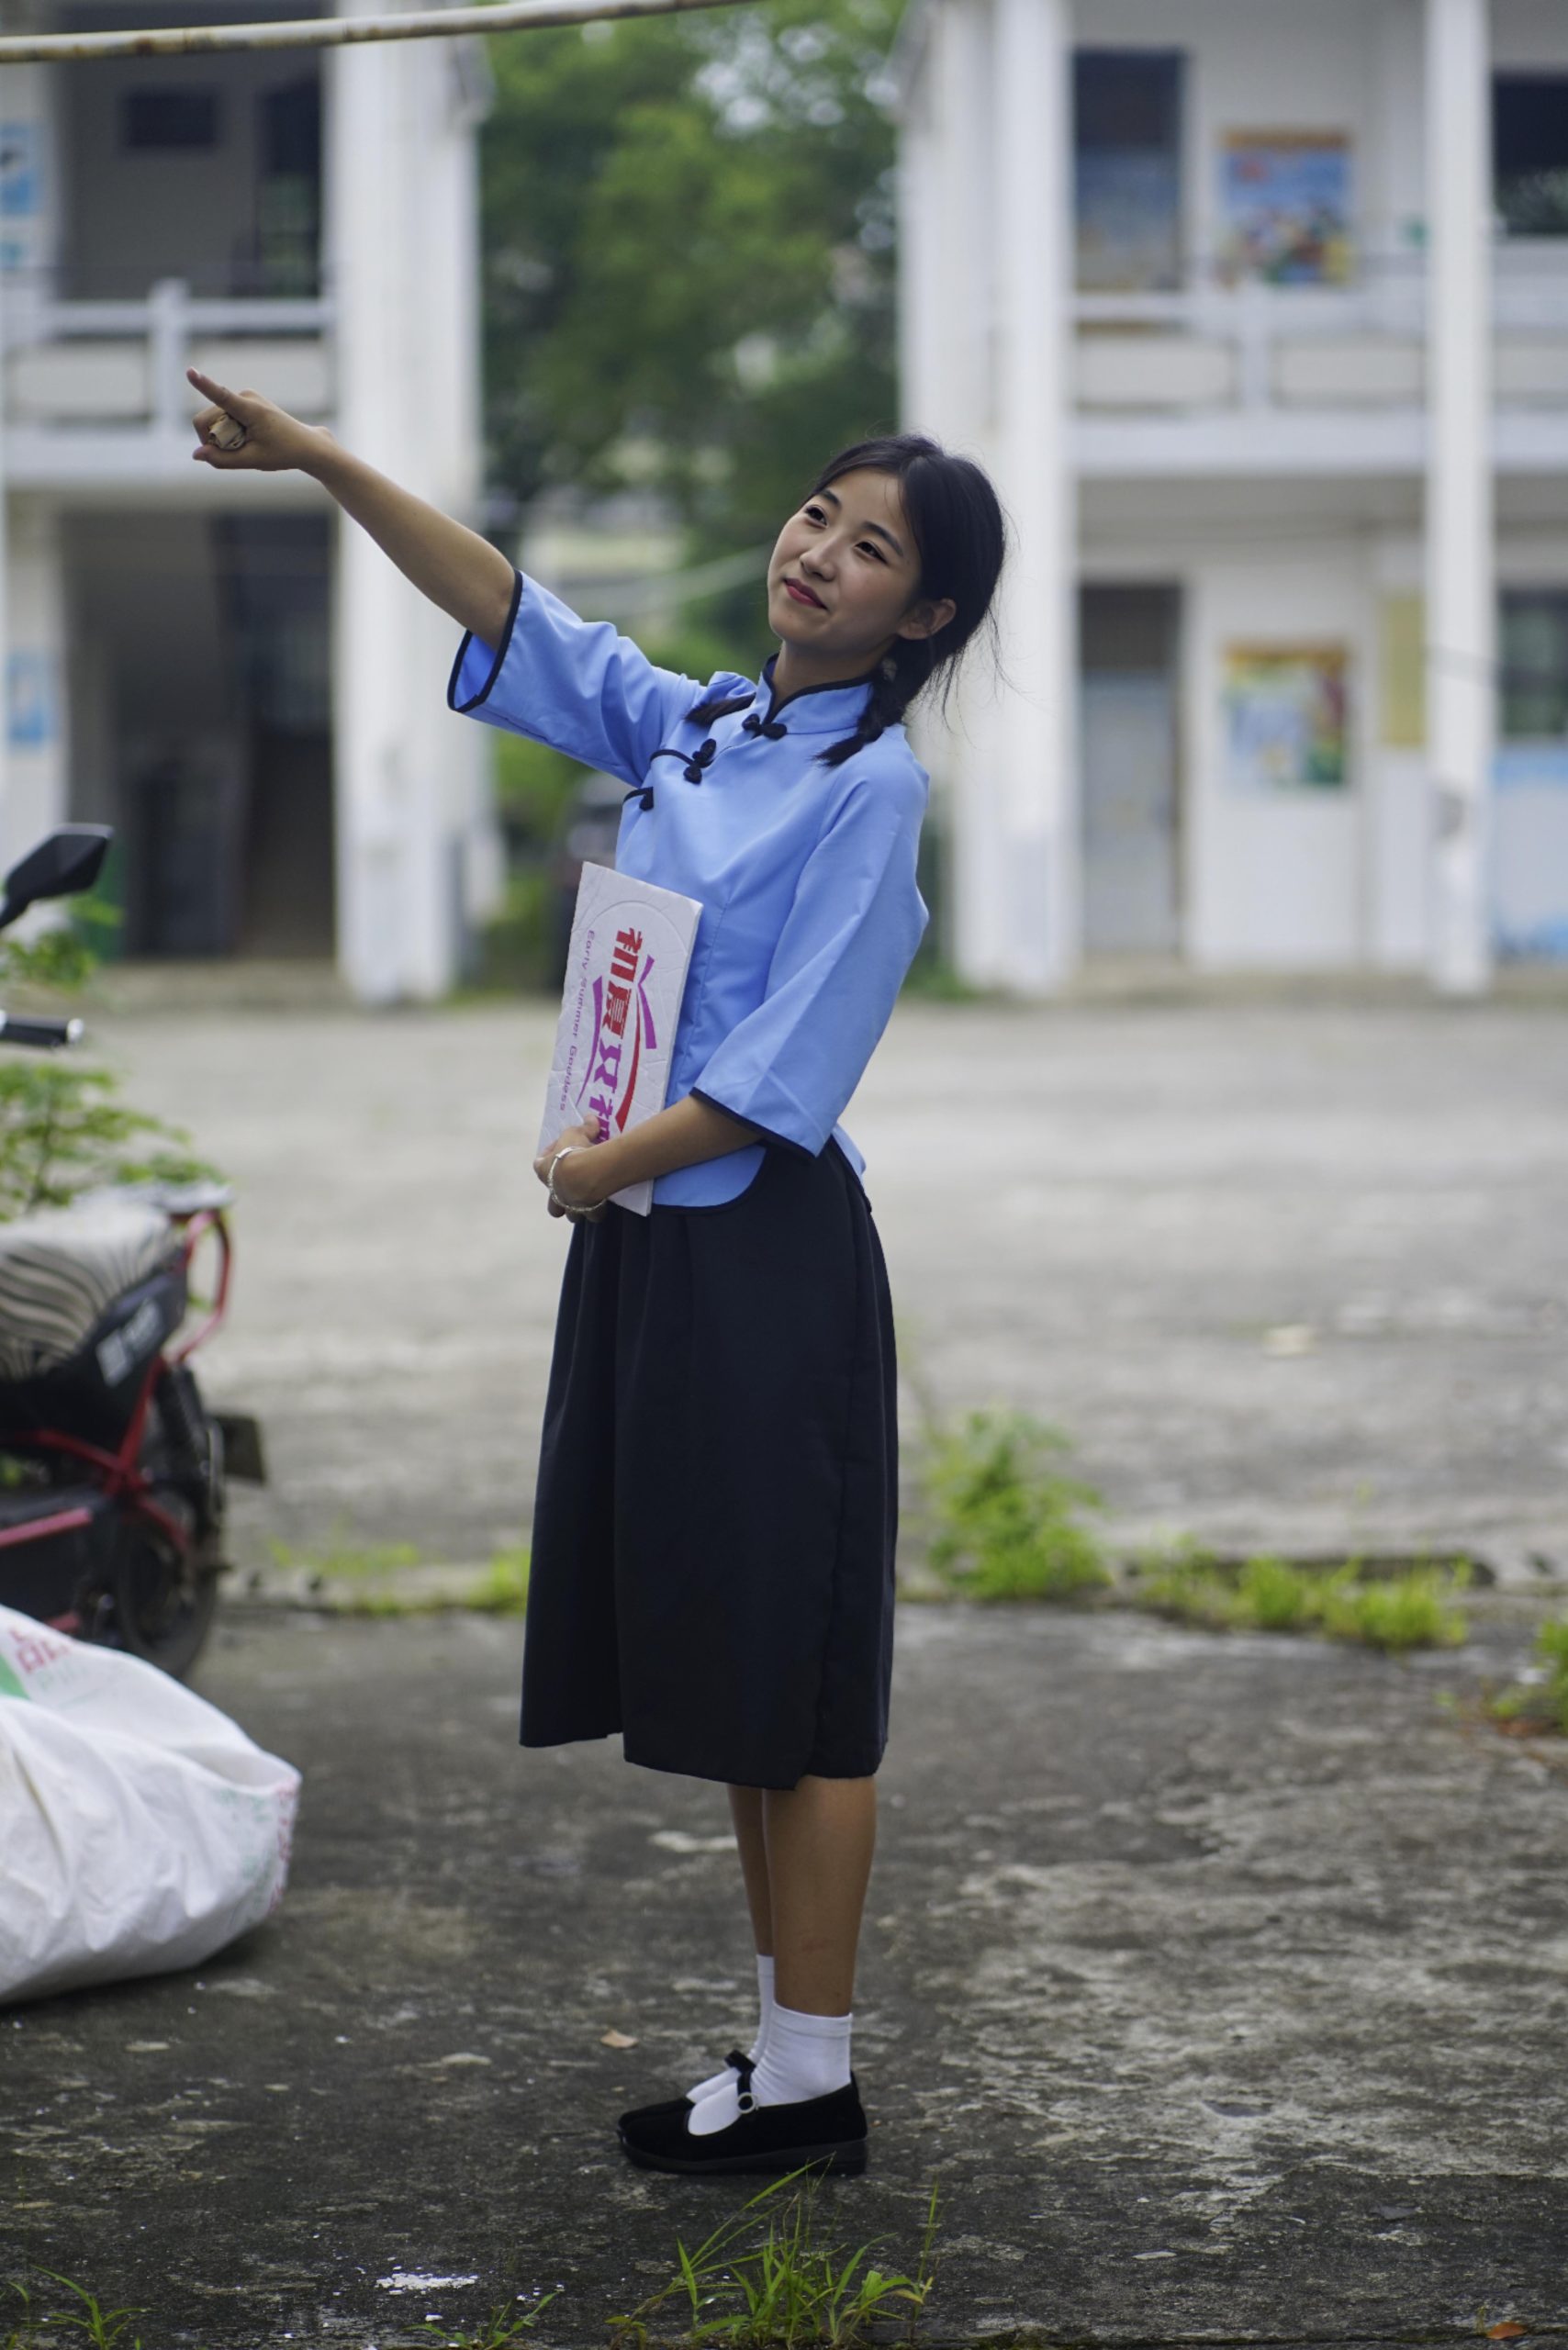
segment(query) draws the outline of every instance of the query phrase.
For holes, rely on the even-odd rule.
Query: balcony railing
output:
[[[221,380],[264,380],[269,392],[295,413],[313,421],[330,415],[333,403],[330,334],[334,308],[329,297],[197,297],[178,279],[161,280],[143,299],[62,300],[39,283],[8,279],[0,284],[0,346],[5,352],[6,419],[12,426],[72,435],[95,429],[185,437],[192,403],[185,370],[192,364]]]
[[[1426,396],[1426,281],[1420,264],[1407,262],[1342,286],[1203,282],[1170,294],[1079,292],[1074,297],[1077,407],[1093,416],[1231,412],[1252,417],[1305,411],[1420,409]],[[1568,256],[1554,247],[1545,254],[1502,250],[1493,283],[1494,399],[1498,408],[1568,408]]]

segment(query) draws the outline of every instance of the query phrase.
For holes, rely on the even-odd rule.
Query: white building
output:
[[[296,476],[223,476],[193,462],[186,365],[269,394],[450,510],[473,518],[480,488],[476,129],[486,97],[483,61],[471,44],[426,39],[319,51],[287,50],[11,67],[0,72],[0,342],[4,352],[5,609],[8,702],[0,853],[7,860],[62,815],[114,822],[127,950],[136,955],[330,955],[364,1000],[429,996],[449,985],[496,881],[483,744],[442,705],[456,635],[312,485]],[[146,21],[141,6],[88,1],[30,11],[30,29],[91,31]],[[178,20],[213,23],[286,11],[196,6]]]
[[[1568,5],[1557,0],[916,0],[900,43],[905,416],[991,465],[1018,533],[1003,623],[1010,694],[969,688],[953,748],[937,750],[954,854],[951,952],[976,980],[1046,990],[1091,956],[1178,957],[1201,968],[1424,968],[1448,990],[1481,988],[1495,957],[1568,957]]]

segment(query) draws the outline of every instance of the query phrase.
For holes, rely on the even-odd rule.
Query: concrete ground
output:
[[[1294,1549],[1484,1545],[1526,1582],[1568,1571],[1568,1025],[1562,1004],[1114,1004],[1027,1010],[909,1002],[902,1006],[846,1121],[863,1149],[898,1307],[911,1471],[923,1417],[1002,1400],[1040,1413],[1070,1433],[1125,1542],[1170,1533]],[[142,1102],[185,1124],[240,1185],[238,1285],[232,1326],[206,1359],[216,1395],[261,1412],[271,1441],[274,1489],[236,1520],[241,1559],[254,1567],[277,1539],[310,1553],[399,1541],[434,1561],[479,1561],[526,1528],[565,1228],[547,1217],[530,1166],[551,1029],[545,1009],[527,1008],[363,1017],[285,1012],[102,1019],[97,1031]]]
[[[1501,1564],[1466,1648],[1396,1661],[1318,1641],[1200,1634],[1127,1613],[904,1607],[857,2027],[857,2065],[875,2121],[870,2174],[824,2193],[832,2232],[909,2260],[935,2177],[945,2258],[924,2341],[1427,2344],[1519,2324],[1529,2340],[1568,2331],[1568,1936],[1563,1761],[1553,1743],[1503,1740],[1466,1711],[1483,1682],[1516,1673],[1568,1558],[1563,1333],[1568,1066],[1550,1008],[1094,1007],[1044,1013],[907,1005],[854,1112],[902,1317],[908,1419],[1000,1398],[1070,1429],[1124,1539],[1161,1527],[1279,1545],[1484,1543]],[[306,1773],[294,1883],[274,1922],[202,1972],[45,2003],[0,2018],[0,2278],[32,2261],[140,2309],[142,2350],[388,2344],[560,2284],[537,2338],[580,2350],[741,2199],[734,2185],[650,2178],[622,2166],[612,2116],[709,2070],[748,2023],[749,1955],[721,1792],[624,1766],[612,1745],[521,1755],[514,1745],[519,1627],[466,1616],[353,1624],[233,1599],[197,1685]],[[406,1540],[431,1558],[475,1561],[523,1528],[563,1233],[542,1214],[527,1162],[548,1024],[535,1012],[370,1020],[300,1013],[111,1023],[139,1098],[184,1119],[241,1182],[241,1289],[211,1385],[267,1420],[277,1483],[244,1516],[246,1555]]]
[[[1532,2342],[1568,2329],[1568,1901],[1562,1762],[1473,1727],[1439,1701],[1518,1662],[1521,1632],[1493,1623],[1469,1650],[1399,1662],[1318,1642],[1204,1635],[1129,1615],[905,1608],[880,1835],[857,2004],[857,2067],[874,2122],[870,2172],[825,2191],[827,2231],[910,2260],[935,2179],[945,2258],[924,2342],[1432,2344],[1516,2322]],[[274,1922],[200,1973],[55,2000],[0,2019],[5,2109],[0,2276],[29,2258],[139,2309],[143,2350],[390,2344],[434,2313],[452,2325],[559,2285],[538,2337],[554,2350],[582,2350],[745,2199],[742,2185],[634,2173],[614,2146],[613,2115],[705,2074],[747,2026],[752,1969],[722,1790],[627,1767],[611,1743],[522,1755],[514,1745],[518,1628],[473,1617],[353,1624],[274,1614],[230,1619],[199,1685],[307,1774],[294,1883]]]

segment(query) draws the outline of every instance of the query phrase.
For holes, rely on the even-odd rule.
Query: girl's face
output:
[[[895,476],[873,470],[857,470],[839,476],[831,486],[811,496],[783,526],[767,570],[768,624],[784,643],[820,660],[846,663],[847,669],[870,667],[897,637],[928,637],[953,617],[953,600],[919,598],[920,563]]]

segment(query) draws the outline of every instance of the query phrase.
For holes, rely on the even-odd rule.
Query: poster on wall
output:
[[[1568,744],[1543,741],[1506,743],[1497,749],[1493,768],[1491,881],[1495,949],[1502,960],[1568,963]]]
[[[11,652],[6,666],[7,704],[7,741],[14,750],[39,750],[52,744],[57,733],[53,662],[46,653],[21,649]]]
[[[1222,274],[1232,281],[1248,277],[1279,285],[1339,285],[1350,273],[1350,146],[1341,132],[1234,131],[1225,134],[1221,142],[1218,250]]]
[[[35,121],[0,123],[0,268],[12,271],[27,267],[34,261],[38,228],[42,207],[39,126]]]
[[[1347,783],[1347,649],[1339,643],[1233,643],[1226,648],[1224,662],[1227,782],[1232,789],[1251,796],[1343,789]]]

